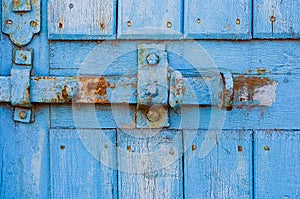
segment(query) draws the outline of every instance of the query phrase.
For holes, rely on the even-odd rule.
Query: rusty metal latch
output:
[[[21,47],[27,45],[32,39],[33,35],[40,32],[41,22],[41,0],[2,0],[2,32],[8,35],[13,43],[17,46]]]
[[[169,127],[169,118],[168,107],[169,105],[174,108],[178,108],[180,105],[183,97],[184,89],[182,75],[177,71],[170,71],[165,44],[140,44],[138,47],[138,100],[136,118],[136,124],[137,128],[154,128]]]
[[[164,44],[140,44],[138,47],[138,89],[138,100],[136,118],[136,124],[137,128],[158,128],[165,127],[169,126],[168,111],[168,92],[169,88],[168,77],[168,64],[167,55]]]
[[[185,89],[192,89],[189,85],[185,85],[185,80],[180,72],[169,67],[167,54],[165,44],[139,44],[138,49],[138,82],[137,86],[138,94],[138,100],[136,118],[136,128],[161,128],[169,126],[169,116],[168,107],[174,108],[175,110],[179,108],[183,102],[185,95],[190,98],[191,92]],[[222,72],[210,81],[204,81],[210,85],[208,85],[210,92],[211,100],[210,104],[223,108],[232,109],[233,93],[233,78],[231,73],[227,72]]]

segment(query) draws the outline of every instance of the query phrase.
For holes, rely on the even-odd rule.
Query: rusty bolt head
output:
[[[152,53],[148,55],[146,59],[147,59],[148,64],[153,65],[158,64],[159,60],[159,56],[153,53]]]
[[[11,20],[7,20],[4,22],[8,25],[12,25],[13,23],[13,21]]]
[[[270,20],[272,23],[276,21],[276,17],[275,16],[271,16],[270,19]]]
[[[158,111],[156,110],[149,110],[147,114],[147,119],[152,122],[156,122],[160,119],[160,115]]]
[[[23,120],[26,119],[27,115],[28,114],[24,111],[20,111],[19,114],[19,118]]]
[[[201,19],[199,17],[197,20],[197,24],[200,24],[201,23]]]

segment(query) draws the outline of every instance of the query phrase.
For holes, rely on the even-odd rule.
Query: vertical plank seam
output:
[[[252,151],[251,157],[252,155],[252,168],[251,172],[252,170],[252,176],[251,174],[252,180],[252,185],[251,189],[252,199],[253,199],[257,198],[255,197],[256,191],[255,181],[256,177],[255,168],[256,168],[255,157],[256,153],[255,152],[256,147],[255,136],[255,132],[256,131],[252,130],[251,137],[252,144],[252,148],[251,153]]]
[[[182,0],[181,1],[181,8],[182,6],[181,15],[181,25],[180,29],[182,36],[182,38],[184,38],[185,32],[185,4],[184,2],[186,1]]]
[[[182,164],[181,166],[182,174],[181,178],[182,182],[181,187],[182,191],[181,198],[185,199],[183,198],[185,198],[185,174],[184,170],[185,160],[185,152],[184,137],[184,132],[185,131],[181,130],[180,131],[182,135],[182,142],[181,146],[182,150]]]
[[[114,5],[115,3],[114,7],[115,11],[114,17],[115,19],[114,18],[115,22],[115,37],[117,40],[118,36],[118,27],[119,17],[118,19],[119,15],[119,0],[115,0]],[[117,132],[117,129],[116,130]]]
[[[115,189],[113,195],[117,198],[115,199],[119,199],[120,198],[119,193],[120,195],[119,186],[119,165],[118,150],[118,137],[119,131],[116,127],[115,132],[115,140],[116,152],[115,150],[116,160],[115,158],[116,166],[115,164],[116,168],[115,171],[116,175],[115,173],[116,177],[116,181],[114,186],[117,186],[113,189]]]
[[[251,10],[250,8],[251,12],[251,16],[250,14],[251,18],[251,24],[250,22],[251,26],[250,28],[251,32],[251,39],[254,39],[254,16],[255,18],[254,12],[255,8],[254,10],[254,1],[256,0],[251,0],[251,4],[250,2],[251,6]]]

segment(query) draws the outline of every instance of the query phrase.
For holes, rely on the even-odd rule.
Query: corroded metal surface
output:
[[[27,45],[32,39],[33,35],[40,32],[41,22],[41,0],[34,0],[30,1],[26,0],[17,0],[19,1],[13,0],[14,1],[8,0],[2,0],[2,31],[9,36],[12,42],[16,45],[21,47]]]

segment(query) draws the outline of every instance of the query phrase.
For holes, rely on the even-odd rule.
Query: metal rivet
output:
[[[160,115],[158,111],[156,110],[149,110],[147,114],[147,119],[152,122],[156,122],[160,119]]]
[[[167,27],[170,28],[172,28],[172,24],[169,20],[167,23]]]
[[[27,115],[28,114],[24,111],[20,111],[19,114],[19,118],[23,120],[26,119]]]
[[[100,26],[102,30],[105,29],[105,24],[104,23],[100,23]]]
[[[196,151],[197,149],[197,147],[194,143],[192,146],[192,151]]]
[[[131,27],[132,26],[132,22],[130,21],[128,21],[127,24],[128,27]]]
[[[236,24],[239,25],[240,25],[241,22],[239,18],[236,19]]]
[[[174,155],[175,153],[175,152],[172,148],[169,152],[170,155]]]
[[[27,56],[23,54],[20,54],[20,58],[25,62],[27,61]]]
[[[12,20],[6,20],[5,23],[9,25],[13,24]]]
[[[271,16],[270,19],[271,22],[275,22],[276,21],[276,17],[275,16]]]
[[[157,64],[159,61],[159,56],[153,53],[151,54],[149,54],[146,59],[147,59],[148,64],[153,65]]]
[[[268,146],[264,146],[264,150],[266,151],[270,151],[270,147]]]
[[[74,6],[71,2],[69,5],[69,9],[72,9]]]
[[[197,24],[200,24],[201,23],[201,19],[199,17],[197,20]]]
[[[35,21],[31,21],[30,24],[31,27],[36,27],[37,26],[37,22]]]
[[[238,151],[241,152],[243,151],[243,147],[242,146],[238,146]]]

